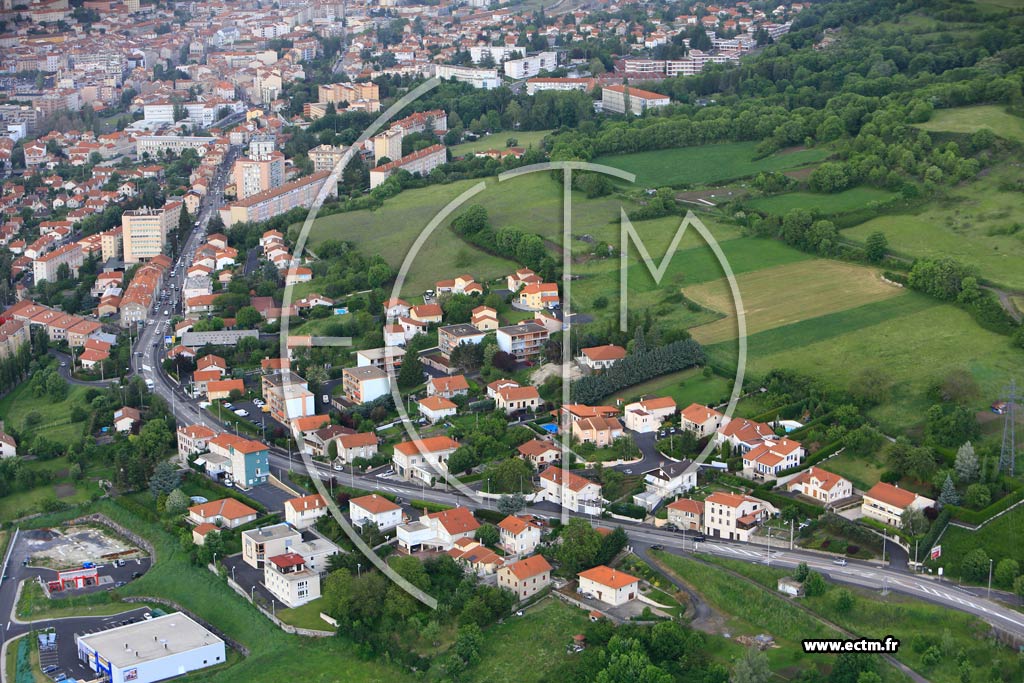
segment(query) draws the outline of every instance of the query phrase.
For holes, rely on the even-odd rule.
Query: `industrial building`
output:
[[[76,635],[76,643],[80,660],[101,676],[113,683],[148,683],[163,680],[223,663],[226,655],[224,641],[183,613],[175,613],[90,634]]]

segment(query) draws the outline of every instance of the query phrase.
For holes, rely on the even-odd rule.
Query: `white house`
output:
[[[421,550],[438,550],[446,552],[452,548],[458,540],[471,538],[480,525],[468,508],[459,507],[439,512],[422,515],[417,521],[402,525],[397,528],[398,545],[401,550],[411,553]]]
[[[753,447],[743,455],[743,474],[748,477],[758,479],[766,479],[776,477],[781,471],[798,466],[801,462],[805,451],[800,443],[783,437],[783,438],[766,439],[761,443]]]
[[[640,433],[650,433],[658,430],[666,419],[674,415],[676,408],[676,402],[670,397],[659,397],[645,399],[638,402],[627,404],[624,409],[624,426],[628,429]]]
[[[368,523],[374,525],[381,531],[388,530],[399,526],[402,522],[402,510],[400,506],[385,497],[375,494],[349,499],[349,514],[352,524],[361,528]]]
[[[723,425],[724,415],[716,410],[694,402],[680,412],[680,428],[692,432],[700,439],[715,433]]]
[[[418,406],[419,413],[431,423],[437,423],[455,415],[457,412],[457,405],[448,399],[437,395],[432,395],[419,400]]]
[[[17,454],[17,444],[14,438],[2,431],[0,431],[0,458],[6,458],[15,457]]]
[[[500,535],[500,542],[502,547],[508,554],[521,555],[532,553],[540,542],[541,536],[541,524],[531,515],[517,516],[510,515],[497,524]]]
[[[704,511],[705,533],[709,536],[731,540],[748,541],[761,522],[778,511],[767,502],[748,496],[715,491],[705,500]]]
[[[394,448],[393,461],[397,475],[407,481],[414,479],[419,479],[429,484],[439,474],[438,470],[445,471],[447,457],[459,447],[459,443],[447,436],[437,436],[398,443]]]
[[[287,553],[269,557],[264,566],[264,586],[287,607],[298,607],[320,597],[320,577],[318,573],[306,567],[304,557],[295,553]]]
[[[626,349],[618,345],[609,344],[601,346],[583,348],[581,351],[581,356],[577,358],[577,362],[582,366],[592,370],[603,370],[611,367],[625,358],[626,354]]]
[[[318,519],[328,513],[327,503],[318,493],[286,500],[284,506],[286,523],[297,529],[303,529],[314,525]]]
[[[688,460],[678,462],[670,461],[661,463],[659,467],[644,472],[645,492],[633,496],[633,503],[642,506],[649,511],[653,510],[662,499],[674,496],[696,488],[697,482],[697,469],[693,462]]]
[[[826,506],[853,495],[853,485],[849,480],[826,470],[812,466],[787,482],[786,487],[788,491],[800,493],[822,503]]]
[[[601,496],[602,486],[598,483],[585,478],[570,471],[565,471],[558,467],[550,466],[539,476],[542,488],[540,495],[543,500],[559,503],[564,507],[573,512],[580,512],[586,514],[600,514],[603,508],[604,502]]]
[[[902,515],[908,509],[922,509],[933,506],[936,502],[913,492],[884,482],[879,482],[864,494],[861,509],[863,515],[877,520],[894,527],[900,528],[902,524]]]
[[[616,606],[624,604],[640,596],[639,587],[639,579],[619,570],[614,569],[604,565],[600,565],[578,573],[578,592],[592,597],[611,606]]]

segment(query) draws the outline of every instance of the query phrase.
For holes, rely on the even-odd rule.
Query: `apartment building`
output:
[[[266,156],[257,158],[245,157],[236,160],[233,167],[233,177],[237,199],[244,199],[281,186],[285,180],[285,156],[279,152],[274,152]]]
[[[370,183],[371,189],[381,184],[393,173],[400,170],[406,171],[412,174],[428,175],[433,169],[447,162],[447,150],[443,144],[435,144],[374,168],[370,172]]]
[[[77,277],[79,269],[84,262],[84,253],[81,242],[74,242],[60,247],[35,259],[33,263],[33,273],[36,284],[45,280],[56,281],[61,264],[69,267],[71,276]]]
[[[254,222],[265,221],[296,208],[310,208],[331,173],[324,171],[289,182],[282,185],[230,203],[219,209],[221,217],[227,227],[240,222]],[[337,196],[337,183],[332,183],[326,190],[326,196],[331,197]]]
[[[542,91],[558,91],[562,92],[569,91],[591,92],[594,89],[596,81],[592,78],[556,78],[538,77],[527,80],[526,89],[527,94],[531,96]]]
[[[318,573],[308,569],[304,557],[295,553],[288,553],[269,557],[264,566],[264,585],[276,598],[289,608],[299,607],[320,597],[320,577]]]
[[[529,360],[538,356],[542,353],[550,335],[547,329],[542,326],[532,322],[528,322],[515,325],[499,327],[496,332],[496,341],[499,349],[514,356],[517,361]]]
[[[307,155],[312,163],[313,167],[315,173],[326,172],[331,172],[341,162],[349,148],[344,146],[339,147],[323,144],[308,151]]]
[[[458,346],[466,344],[480,344],[486,336],[485,332],[468,323],[459,323],[438,328],[438,347],[441,353],[446,359],[450,359],[452,353]]]
[[[613,113],[624,114],[627,110],[635,115],[640,115],[649,109],[670,105],[670,98],[667,96],[626,85],[609,85],[602,88],[602,106],[604,111]]]
[[[367,403],[390,393],[390,378],[387,370],[373,365],[362,366],[343,369],[343,392],[348,400],[357,404]]]
[[[125,264],[131,264],[148,261],[161,254],[166,243],[167,234],[178,227],[182,203],[177,201],[172,201],[159,208],[147,208],[125,211],[122,217],[121,229]]]

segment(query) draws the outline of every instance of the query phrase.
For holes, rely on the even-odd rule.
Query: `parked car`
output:
[[[233,411],[235,414],[241,417],[245,417],[249,415],[248,411],[244,409],[240,408]]]
[[[704,542],[707,540],[705,535],[699,535],[694,537],[694,542]]]
[[[663,550],[664,546],[660,544],[655,544],[651,546],[651,550],[658,551]]]

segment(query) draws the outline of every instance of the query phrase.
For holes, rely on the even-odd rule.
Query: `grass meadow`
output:
[[[980,105],[935,110],[929,121],[916,125],[924,130],[936,132],[971,133],[982,128],[989,128],[998,136],[1011,140],[1024,141],[1024,118],[1011,115],[1000,105]],[[1024,7],[1024,0],[985,0],[985,4],[1018,9]]]
[[[984,177],[950,190],[948,196],[930,201],[920,213],[907,215],[893,214],[880,216],[843,231],[843,236],[862,242],[875,231],[885,234],[891,249],[912,258],[950,256],[977,267],[985,279],[1016,290],[1024,290],[1024,227],[1013,227],[1022,223],[1019,212],[1020,192],[1011,188],[1024,181],[1024,169],[1013,165],[1004,165],[995,168]]]
[[[762,171],[779,171],[792,169],[821,161],[829,155],[829,151],[819,148],[786,150],[761,159],[754,160],[756,142],[737,142],[696,146],[600,157],[593,159],[594,163],[605,164],[633,173],[637,176],[637,183],[645,187],[657,187],[715,183],[755,175]]]
[[[484,136],[474,141],[467,142],[451,147],[450,150],[453,157],[457,157],[469,154],[496,149],[501,150],[505,149],[508,138],[513,138],[517,141],[515,146],[526,148],[539,148],[544,137],[550,134],[552,130],[542,130],[540,131],[521,131],[500,133]]]
[[[783,215],[794,209],[816,210],[826,215],[837,214],[864,209],[872,202],[885,202],[894,198],[895,194],[887,191],[868,187],[857,187],[833,194],[823,194],[807,192],[792,192],[773,196],[754,199],[747,203],[756,210],[778,215]]]
[[[55,403],[46,396],[38,397],[34,395],[28,383],[26,382],[18,386],[0,401],[0,417],[6,424],[13,425],[22,435],[31,435],[42,434],[51,440],[63,443],[68,443],[82,436],[85,428],[85,422],[72,423],[69,415],[71,409],[75,404],[85,406],[84,397],[89,388],[79,385],[69,385],[65,400]],[[34,412],[39,413],[41,420],[36,426],[26,429],[24,426],[25,416]]]

